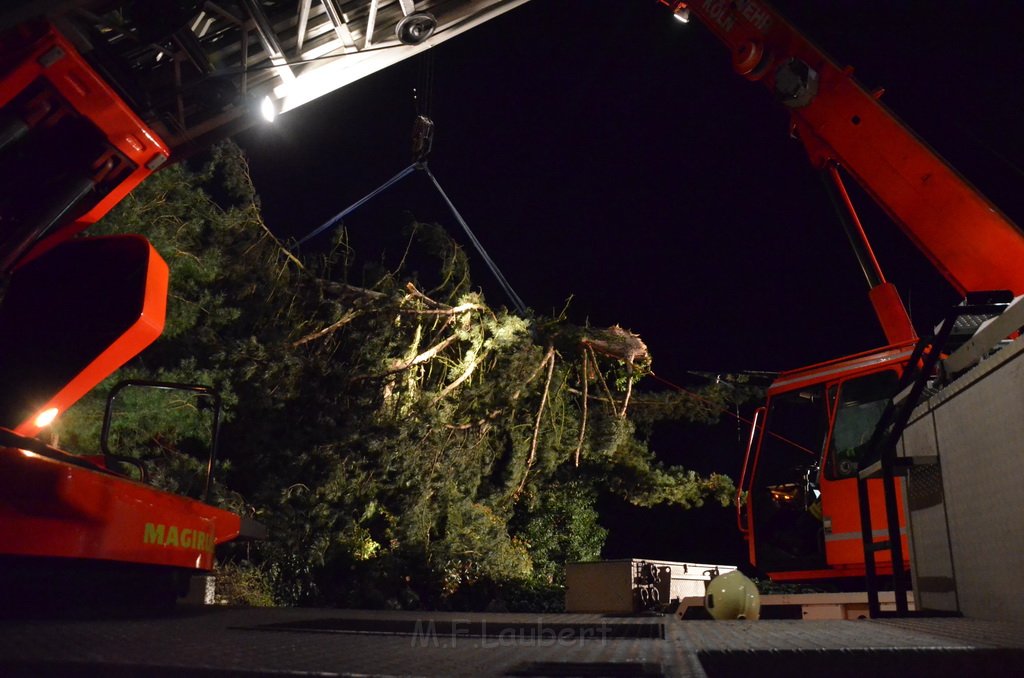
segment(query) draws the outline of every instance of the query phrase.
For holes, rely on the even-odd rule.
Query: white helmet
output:
[[[760,609],[760,599],[758,589],[753,582],[737,570],[715,577],[708,585],[705,597],[705,607],[715,620],[729,620],[742,619],[755,620],[759,619]]]

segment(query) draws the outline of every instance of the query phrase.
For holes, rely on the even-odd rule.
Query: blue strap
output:
[[[476,237],[458,211],[426,164],[422,163],[420,167],[428,176],[461,226],[475,248],[487,265],[513,304],[520,317],[527,317],[527,307],[508,282],[495,263],[489,256],[483,246]]]
[[[296,248],[338,223],[348,215],[385,190],[413,172],[417,168],[417,164],[414,163],[401,171],[372,192],[336,215],[297,242]]]
[[[337,224],[351,213],[417,169],[423,170],[427,175],[468,237],[474,247],[486,264],[512,303],[519,317],[526,317],[528,309],[494,262],[444,191],[438,181],[425,162],[411,164],[380,186],[330,219],[297,242],[296,249],[304,243]]]

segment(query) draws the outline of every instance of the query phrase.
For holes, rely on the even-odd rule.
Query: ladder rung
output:
[[[910,394],[913,388],[913,383],[911,383],[898,393],[894,396],[892,401],[894,405],[898,405],[904,401]]]
[[[906,476],[911,468],[917,466],[926,466],[938,464],[938,457],[935,455],[920,455],[911,457],[897,457],[891,461],[891,467],[893,476]],[[865,480],[882,477],[883,473],[882,461],[876,461],[859,472],[859,479]]]

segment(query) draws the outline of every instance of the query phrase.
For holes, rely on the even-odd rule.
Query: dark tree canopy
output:
[[[238,547],[221,557],[237,595],[250,601],[411,607],[473,606],[501,596],[543,604],[531,594],[560,584],[564,562],[599,558],[605,535],[594,506],[599,493],[611,491],[642,507],[667,502],[684,508],[732,500],[733,482],[719,473],[706,476],[660,463],[646,443],[654,421],[713,422],[740,390],[709,387],[698,399],[684,393],[643,393],[633,387],[650,369],[651,359],[640,337],[622,328],[573,327],[564,318],[520,317],[490,306],[472,284],[467,257],[438,224],[409,223],[407,252],[433,259],[437,271],[414,277],[405,266],[364,268],[341,230],[328,255],[299,260],[266,229],[241,151],[225,144],[201,168],[172,167],[153,176],[92,232],[141,232],[151,240],[172,268],[167,330],[155,344],[115,376],[210,384],[221,390],[226,406],[214,501],[267,523],[272,536],[266,543]],[[194,494],[209,424],[208,413],[181,394],[137,392],[121,399],[113,433],[116,450],[143,459],[157,483]],[[56,429],[63,447],[95,453],[107,383],[70,411]]]

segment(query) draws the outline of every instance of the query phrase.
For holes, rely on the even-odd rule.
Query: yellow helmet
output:
[[[714,578],[708,585],[705,597],[705,607],[715,620],[727,620],[744,619],[755,620],[759,619],[760,607],[760,598],[756,585],[739,571],[733,571]]]

